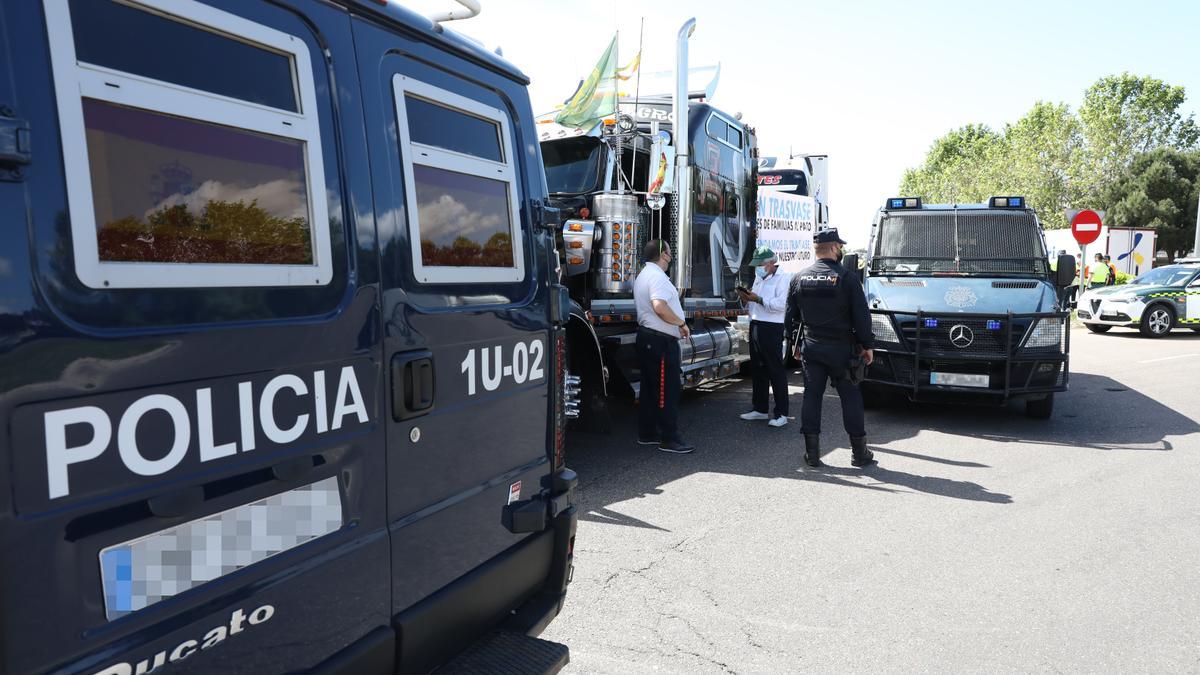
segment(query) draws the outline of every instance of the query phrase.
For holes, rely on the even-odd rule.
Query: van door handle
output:
[[[400,421],[426,414],[434,408],[435,394],[435,377],[432,351],[425,350],[399,353],[392,356],[391,369],[392,409],[394,421]]]

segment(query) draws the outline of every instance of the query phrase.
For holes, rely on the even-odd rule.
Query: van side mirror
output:
[[[842,265],[847,269],[854,272],[858,272],[860,267],[860,258],[858,254],[848,254],[843,256]]]
[[[1076,261],[1073,255],[1060,255],[1058,258],[1055,285],[1061,288],[1067,287],[1074,283],[1076,275]]]

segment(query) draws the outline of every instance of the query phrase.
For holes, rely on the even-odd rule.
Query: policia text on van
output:
[[[569,405],[563,327],[570,304],[557,276],[554,234],[524,76],[511,65],[425,18],[382,2],[203,0],[0,0],[0,106],[0,417],[7,432],[0,439],[0,556],[3,561],[0,672],[142,673],[147,672],[422,672],[460,656],[482,669],[496,652],[548,671],[564,664],[567,648],[533,639],[561,608],[572,563],[574,474],[564,466],[563,427]]]
[[[912,398],[1004,404],[1011,400],[1025,400],[1028,415],[1044,419],[1051,415],[1055,393],[1067,389],[1069,366],[1069,316],[1061,306],[1062,290],[1074,281],[1075,258],[1061,255],[1052,274],[1040,222],[1022,197],[995,197],[979,205],[925,205],[920,198],[889,198],[874,222],[865,273],[866,296],[871,309],[876,356],[864,384],[864,397],[871,399],[890,391]]]

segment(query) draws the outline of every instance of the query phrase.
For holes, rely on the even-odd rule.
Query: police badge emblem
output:
[[[949,289],[944,296],[944,300],[947,305],[961,309],[974,306],[977,302],[977,297],[973,291],[968,287],[962,286],[957,286]]]

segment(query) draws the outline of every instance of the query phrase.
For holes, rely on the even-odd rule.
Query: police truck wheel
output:
[[[1094,333],[1100,334],[1108,332],[1112,327],[1108,325],[1090,324],[1085,324],[1086,328],[1090,331]]]
[[[1175,312],[1169,305],[1158,304],[1147,308],[1143,314],[1139,327],[1140,332],[1145,336],[1153,338],[1160,338],[1168,334],[1175,325]]]
[[[1026,401],[1026,415],[1035,419],[1049,419],[1053,413],[1054,398],[1054,394],[1047,394],[1043,399],[1030,400]]]

